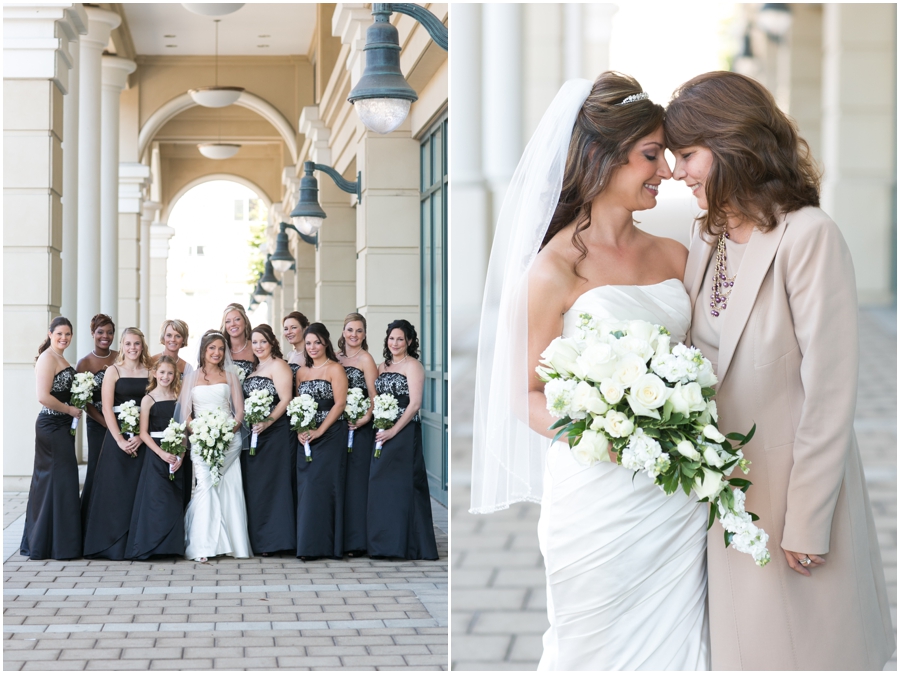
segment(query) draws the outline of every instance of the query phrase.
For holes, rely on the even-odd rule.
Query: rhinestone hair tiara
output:
[[[629,103],[647,99],[649,98],[649,94],[645,92],[641,92],[641,93],[630,95],[627,97],[620,103],[617,105],[624,105]]]

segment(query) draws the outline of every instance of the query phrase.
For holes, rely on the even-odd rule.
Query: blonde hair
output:
[[[180,395],[182,380],[178,370],[177,362],[169,356],[165,355],[161,355],[149,371],[148,377],[149,383],[145,393],[151,393],[159,385],[155,374],[161,364],[167,364],[171,365],[174,371],[174,379],[171,388],[176,398]]]
[[[239,312],[244,321],[244,338],[249,341],[251,338],[251,328],[249,319],[242,304],[238,303],[230,303],[225,309],[223,313],[220,331],[224,335],[228,348],[231,349],[231,338],[226,329],[225,322],[227,315],[233,311]]]
[[[141,365],[149,370],[151,366],[151,362],[145,338],[141,330],[135,327],[128,327],[123,330],[120,337],[119,349],[118,354],[115,360],[115,365],[124,364],[125,356],[123,346],[126,335],[131,334],[138,336],[141,340],[142,350],[139,361]]]
[[[183,347],[188,346],[189,327],[184,321],[177,319],[170,319],[165,321],[164,321],[161,327],[159,340],[161,344],[165,345],[164,339],[166,330],[170,327],[183,337]]]

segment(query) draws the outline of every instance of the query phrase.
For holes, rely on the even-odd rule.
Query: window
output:
[[[244,220],[244,200],[235,200],[234,205],[234,220]]]

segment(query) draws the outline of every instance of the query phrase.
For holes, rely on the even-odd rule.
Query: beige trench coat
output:
[[[858,372],[858,308],[853,265],[847,246],[836,224],[819,208],[807,207],[783,217],[775,229],[765,234],[755,230],[747,246],[727,309],[722,314],[717,395],[720,430],[746,433],[755,421],[758,430],[744,452],[752,462],[746,508],[760,516],[759,524],[769,535],[770,565],[758,568],[749,556],[724,547],[724,533],[717,521],[708,536],[709,604],[712,664],[715,670],[881,670],[892,654],[895,646],[882,563],[853,423],[856,405]],[[706,268],[715,248],[694,233],[684,280],[693,303],[695,322],[707,308],[706,298],[698,298]],[[782,549],[825,555],[826,563],[805,577],[788,568]]]

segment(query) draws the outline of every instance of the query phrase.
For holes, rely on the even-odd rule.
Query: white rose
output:
[[[639,356],[645,363],[650,359],[654,352],[649,342],[631,335],[626,335],[615,342],[614,347],[617,354],[624,355],[628,353],[632,353]]]
[[[670,353],[670,346],[671,336],[667,334],[660,334],[657,339],[655,357],[659,358]]]
[[[571,377],[577,369],[576,360],[579,354],[572,340],[567,338],[558,337],[551,342],[541,355],[541,363],[554,369],[561,375],[565,377]]]
[[[614,382],[626,388],[632,385],[639,377],[647,372],[646,363],[641,357],[633,353],[627,353],[621,357],[616,368],[611,377]]]
[[[703,429],[703,435],[714,442],[718,443],[725,442],[726,439],[714,425],[708,424]]]
[[[578,443],[572,449],[574,458],[580,463],[584,465],[592,465],[595,463],[610,460],[607,450],[609,441],[608,437],[603,433],[590,430],[586,430],[581,437]]]
[[[695,477],[694,485],[693,489],[699,499],[710,497],[710,501],[714,501],[716,496],[720,493],[724,486],[721,474],[711,470],[704,468],[702,474]]]
[[[611,405],[617,404],[622,398],[624,394],[624,387],[615,382],[611,379],[604,379],[599,384],[599,390],[605,400]]]
[[[686,384],[676,384],[670,398],[675,411],[687,417],[692,412],[704,412],[707,406],[702,394],[701,386],[694,382],[690,382]]]
[[[619,438],[626,437],[632,434],[634,430],[634,423],[624,414],[611,409],[605,416],[604,427],[609,436]]]
[[[658,327],[648,322],[640,320],[633,320],[628,323],[627,331],[629,335],[638,339],[650,343],[654,337],[659,335]]]
[[[686,440],[682,440],[677,444],[675,448],[678,453],[687,458],[696,461],[700,459],[701,455],[690,441]]]
[[[582,419],[586,417],[588,412],[595,415],[603,415],[608,409],[608,407],[601,397],[600,392],[593,386],[587,382],[581,381],[576,384],[571,400],[571,415],[573,419]]]
[[[713,387],[718,381],[711,364],[709,360],[701,356],[697,365],[698,372],[696,380],[701,387]]]
[[[708,464],[715,467],[720,467],[724,465],[724,461],[716,450],[716,446],[710,445],[703,445],[703,457]]]
[[[648,373],[641,376],[631,385],[631,396],[643,407],[649,409],[657,409],[663,406],[670,395],[671,391],[660,378],[653,374]]]
[[[582,377],[591,381],[598,382],[610,376],[615,369],[617,359],[612,347],[607,342],[599,340],[592,340],[582,354],[577,358],[576,363]]]
[[[707,412],[714,421],[718,422],[717,404],[714,400],[710,400],[707,404],[706,409]]]

